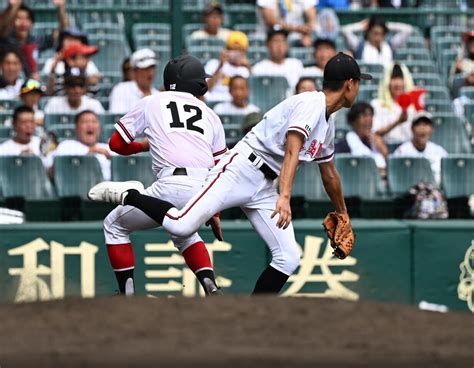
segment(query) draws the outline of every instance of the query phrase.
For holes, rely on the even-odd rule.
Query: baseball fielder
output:
[[[203,96],[207,90],[206,75],[202,64],[189,54],[170,61],[164,71],[164,79],[167,91],[144,98],[115,125],[116,130],[109,143],[111,149],[120,154],[127,155],[147,150],[148,146],[140,142],[134,142],[134,138],[144,133],[148,139],[153,166],[153,170],[158,180],[143,192],[149,196],[169,200],[176,206],[181,207],[201,188],[209,171],[227,150],[223,127],[218,116],[195,96]],[[134,294],[134,258],[130,235],[131,231],[155,228],[159,224],[136,207],[119,205],[104,220],[104,230],[109,258],[116,275],[120,292],[127,295]],[[185,259],[187,264],[196,275],[207,294],[219,294],[211,262],[203,241],[194,230],[186,235],[171,235],[172,240]],[[132,187],[141,191],[145,188],[140,182],[128,182]]]
[[[262,121],[222,158],[218,165],[211,170],[202,189],[179,210],[172,204],[163,200],[153,199],[130,188],[128,183],[102,182],[91,189],[90,195],[93,200],[108,201],[136,206],[152,217],[168,231],[177,236],[187,236],[195,231],[216,212],[230,207],[241,206],[255,229],[265,241],[272,254],[272,261],[257,280],[254,293],[278,293],[299,264],[299,254],[291,221],[290,197],[297,166],[300,161],[318,162],[324,186],[335,208],[335,212],[330,213],[323,222],[334,249],[334,254],[340,258],[346,257],[352,249],[354,239],[343,196],[342,186],[333,160],[335,131],[333,113],[344,107],[351,107],[359,90],[360,79],[371,79],[371,75],[361,74],[357,61],[340,52],[327,63],[324,73],[323,91],[304,93],[288,98],[266,113]],[[279,176],[279,194],[273,182]],[[125,122],[123,129],[129,129]]]

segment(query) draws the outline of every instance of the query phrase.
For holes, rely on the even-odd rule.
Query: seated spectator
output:
[[[375,63],[387,66],[393,62],[393,50],[404,46],[406,42],[413,30],[412,26],[404,23],[388,22],[381,18],[373,15],[370,19],[365,19],[360,22],[343,26],[341,31],[346,40],[349,47],[354,53],[356,59],[366,63]],[[386,35],[390,31],[395,33],[389,42],[386,41]],[[360,40],[359,36],[355,33],[364,31],[364,39]]]
[[[247,58],[248,40],[247,36],[242,32],[231,32],[227,40],[226,49],[222,51],[219,60],[215,59],[211,59],[206,63],[205,68],[206,73],[212,76],[208,80],[208,85],[209,91],[205,96],[206,100],[210,102],[217,101],[230,101],[231,97],[229,90],[229,84],[230,78],[238,75],[248,79],[250,72],[251,65]]]
[[[256,105],[250,104],[248,100],[250,92],[248,83],[246,79],[240,76],[235,76],[230,79],[229,86],[229,92],[232,97],[232,101],[219,103],[212,109],[218,114],[245,115],[249,114],[253,112],[259,112],[260,110]]]
[[[252,74],[256,76],[283,76],[287,78],[291,91],[293,91],[304,69],[301,61],[295,58],[288,58],[287,55],[289,47],[287,36],[289,34],[284,30],[280,28],[274,28],[268,32],[267,39],[267,47],[271,58],[263,60],[255,64],[252,69]]]
[[[373,131],[384,139],[385,143],[391,145],[399,144],[411,139],[411,121],[414,115],[415,111],[414,107],[412,106],[405,110],[397,102],[398,97],[405,92],[411,91],[414,87],[413,80],[409,71],[404,65],[397,64],[386,68],[383,79],[380,81],[378,98],[371,101],[371,104],[374,109],[373,127]]]
[[[110,95],[110,106],[109,111],[112,113],[126,113],[142,98],[158,92],[156,88],[153,87],[156,71],[156,55],[152,50],[146,48],[135,51],[130,58],[130,64],[133,71],[133,80],[129,81],[121,82],[114,86]]]
[[[14,137],[0,144],[0,156],[9,156],[32,155],[40,157],[46,167],[47,161],[46,159],[42,154],[40,147],[41,140],[40,137],[34,135],[36,126],[34,119],[34,112],[32,108],[25,106],[19,106],[14,110],[13,117],[13,123]]]
[[[270,29],[276,27],[290,33],[290,41],[295,41],[296,45],[307,47],[311,46],[312,40],[312,34],[316,29],[316,10],[317,0],[295,0],[291,1],[269,0],[257,0],[257,4],[259,17],[259,32],[263,33]]]
[[[474,30],[470,30],[465,32],[462,34],[463,44],[455,61],[452,66],[450,73],[452,80],[455,74],[465,73],[473,69],[474,69]],[[457,85],[453,87],[458,87]]]
[[[90,110],[84,110],[76,115],[75,119],[76,133],[76,139],[65,140],[61,142],[53,153],[53,157],[73,155],[94,155],[98,160],[101,167],[104,180],[110,180],[111,176],[111,165],[110,158],[113,153],[110,150],[108,144],[99,142],[99,138],[101,131],[100,121],[96,113]]]
[[[358,102],[352,106],[347,115],[347,120],[353,131],[347,133],[344,139],[336,144],[335,149],[336,153],[350,153],[355,156],[368,156],[373,158],[378,168],[382,170],[386,168],[386,158],[389,152],[387,147],[381,137],[372,132],[374,110],[370,104],[363,102]]]
[[[123,60],[122,65],[122,81],[124,81],[125,82],[134,80],[134,76],[133,69],[130,64],[130,57],[127,57]]]
[[[241,127],[241,130],[244,135],[251,131],[253,127],[257,125],[263,118],[263,114],[260,112],[254,112],[245,116],[244,120]]]
[[[58,52],[49,67],[50,71],[48,75],[47,90],[48,95],[55,95],[62,94],[64,87],[64,75],[69,74],[84,74],[87,79],[88,92],[92,94],[97,93],[98,87],[98,83],[100,79],[100,75],[99,71],[95,65],[90,59],[90,57],[98,52],[98,48],[94,46],[89,46],[80,42],[69,45],[60,52]]]
[[[313,43],[314,50],[314,54],[315,64],[304,68],[303,73],[304,76],[323,76],[324,69],[326,64],[331,58],[337,54],[337,50],[336,45],[333,40],[325,39],[318,39]]]
[[[85,110],[91,110],[98,114],[104,113],[104,109],[99,101],[85,95],[87,90],[86,79],[85,75],[79,74],[81,75],[66,75],[64,81],[66,96],[56,96],[49,99],[44,109],[45,114],[65,114],[78,113]]]
[[[214,38],[218,38],[225,42],[226,42],[229,36],[232,31],[229,29],[223,28],[222,25],[224,21],[224,16],[222,7],[219,3],[215,2],[211,2],[203,9],[203,20],[205,27],[201,29],[195,31],[190,35],[191,39]]]
[[[314,79],[307,77],[301,77],[295,87],[295,95],[298,94],[305,92],[312,92],[317,90],[318,88]]]
[[[28,79],[22,86],[20,92],[20,98],[24,105],[34,110],[34,121],[37,126],[42,126],[44,121],[44,113],[39,107],[39,102],[43,95],[45,90],[44,86],[38,81],[33,79]]]
[[[463,119],[465,116],[465,110],[464,108],[466,104],[473,102],[474,101],[467,96],[463,95],[454,99],[453,102],[454,110],[457,116]],[[474,63],[471,69],[466,69],[463,74],[464,74],[464,78],[461,85],[458,88],[458,93],[460,88],[465,86],[470,87],[474,86]]]
[[[20,77],[22,70],[21,55],[19,49],[10,49],[4,50],[4,53],[0,57],[0,99],[17,99],[22,85],[24,81]]]
[[[53,47],[58,35],[58,31],[51,34],[36,37],[31,34],[35,19],[33,11],[20,0],[10,0],[9,5],[0,16],[0,45],[18,47],[24,56],[21,58],[23,65],[23,69],[27,77],[32,77],[38,80],[37,61],[37,53]],[[69,26],[69,20],[65,8],[65,0],[52,0],[53,4],[56,6],[57,10],[59,26],[59,31]]]
[[[404,143],[397,148],[393,154],[395,157],[422,157],[426,158],[430,161],[431,167],[436,182],[439,186],[441,182],[441,159],[448,156],[447,151],[441,146],[430,141],[433,131],[433,123],[430,115],[426,113],[421,113],[413,119],[412,124],[413,138],[409,141]]]

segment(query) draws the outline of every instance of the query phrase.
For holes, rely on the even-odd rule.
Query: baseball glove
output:
[[[332,248],[334,249],[333,254],[340,259],[346,258],[350,253],[355,243],[355,236],[352,230],[350,219],[348,214],[340,214],[336,212],[331,212],[324,218],[323,225],[331,244]]]

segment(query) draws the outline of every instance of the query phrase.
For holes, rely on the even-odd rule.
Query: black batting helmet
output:
[[[169,61],[166,66],[163,74],[164,86],[167,91],[174,91],[187,92],[192,94],[195,96],[202,96],[207,92],[208,88],[206,78],[210,78],[210,76],[206,74],[202,64],[198,59],[191,55],[187,54],[188,55],[182,55]]]

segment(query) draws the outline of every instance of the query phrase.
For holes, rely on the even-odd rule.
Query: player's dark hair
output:
[[[374,110],[372,106],[369,104],[365,102],[358,102],[353,105],[347,114],[347,120],[349,124],[353,124],[359,117],[369,111],[372,115],[374,114]]]
[[[23,4],[19,7],[18,11],[23,11],[27,12],[28,16],[33,24],[35,21],[35,16],[33,10],[29,7]]]
[[[15,124],[20,114],[25,113],[30,113],[34,114],[34,110],[31,108],[25,105],[21,105],[16,108],[15,109],[13,113],[13,124]]]
[[[231,77],[229,81],[229,85],[228,83],[229,89],[231,86],[235,81],[240,79],[245,81],[247,84],[248,85],[247,79],[240,75],[236,75],[232,77]]]
[[[0,63],[3,63],[4,59],[10,54],[13,54],[21,61],[19,62],[23,62],[23,57],[22,53],[18,48],[14,47],[7,47],[7,48],[3,50],[0,56]]]
[[[298,81],[295,87],[295,94],[299,93],[298,92],[298,90],[301,84],[306,81],[310,81],[310,82],[314,83],[316,89],[318,89],[317,83],[316,83],[315,79],[314,79],[310,77],[301,77]]]
[[[364,38],[367,39],[368,34],[371,30],[373,28],[377,26],[379,26],[383,28],[385,36],[387,34],[389,30],[386,24],[386,23],[385,19],[379,16],[374,15],[369,18],[369,22],[367,28],[366,32],[365,30]]]
[[[74,124],[77,125],[81,117],[86,114],[90,114],[88,113],[95,115],[97,118],[98,116],[94,111],[90,110],[85,110],[83,111],[82,111],[76,115],[75,114],[74,120]]]
[[[346,80],[338,81],[327,81],[323,80],[323,90],[335,91],[339,91],[343,88],[345,81]]]

